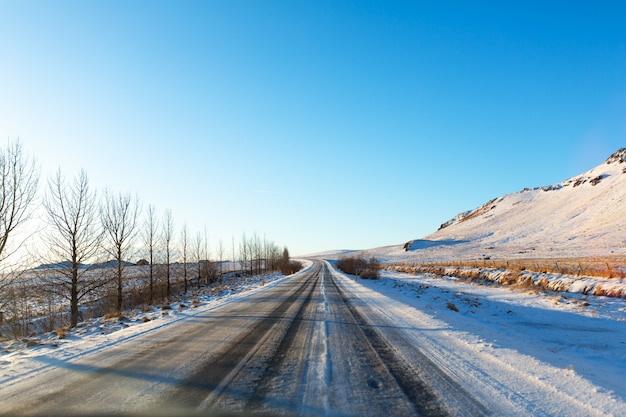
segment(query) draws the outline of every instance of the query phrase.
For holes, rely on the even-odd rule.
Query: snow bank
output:
[[[411,275],[387,270],[378,281],[361,280],[357,282],[342,274],[336,273],[345,288],[364,305],[395,321],[396,328],[405,328],[413,337],[413,344],[432,358],[439,359],[439,364],[486,404],[496,415],[557,416],[623,416],[626,409],[626,378],[622,375],[626,365],[626,309],[623,300],[573,294],[563,295],[525,293],[496,287],[478,286],[447,277],[439,278],[429,274]]]

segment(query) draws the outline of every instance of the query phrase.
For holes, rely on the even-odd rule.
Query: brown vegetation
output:
[[[380,262],[374,257],[367,259],[362,256],[350,256],[339,259],[337,267],[344,272],[351,275],[355,275],[356,280],[360,277],[364,279],[371,279],[375,280],[379,278],[379,272],[381,268]]]
[[[451,302],[447,302],[446,307],[451,310],[456,312],[460,312],[459,311],[455,304]]]
[[[392,269],[403,268],[424,267],[436,267],[436,266],[447,267],[480,268],[501,269],[512,271],[530,271],[540,273],[560,274],[604,278],[626,278],[626,260],[618,258],[572,258],[550,259],[517,259],[513,260],[497,259],[488,259],[457,261],[434,262],[426,263],[395,264]]]
[[[69,330],[67,326],[64,326],[56,330],[56,334],[59,339],[65,339],[67,335],[68,330]]]

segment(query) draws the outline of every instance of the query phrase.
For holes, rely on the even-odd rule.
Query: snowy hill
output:
[[[442,225],[439,230],[421,239],[409,242],[405,245],[377,249],[380,257],[393,259],[438,260],[457,258],[473,259],[480,258],[540,258],[626,255],[626,147],[609,156],[606,162],[578,176],[554,185],[524,190],[494,199],[475,209],[461,213]]]

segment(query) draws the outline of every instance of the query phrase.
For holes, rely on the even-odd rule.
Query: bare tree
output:
[[[17,265],[7,265],[7,260],[11,255],[15,255],[23,245],[25,239],[17,239],[17,243],[13,244],[16,229],[25,223],[30,219],[39,181],[39,170],[34,159],[25,155],[20,142],[8,142],[6,149],[0,150],[0,297],[0,310],[4,309],[7,303],[11,302],[11,294],[15,292],[13,286],[22,269]],[[0,322],[4,319],[0,315]]]
[[[153,205],[149,205],[146,214],[143,237],[144,243],[148,252],[149,262],[149,304],[153,304],[154,300],[154,287],[155,283],[154,274],[154,259],[155,247],[157,239],[158,221],[155,214],[155,209]]]
[[[181,247],[182,251],[183,271],[184,288],[185,294],[188,290],[188,279],[187,272],[188,250],[188,228],[186,222],[181,231]]]
[[[242,271],[242,275],[248,272],[246,271],[249,253],[249,248],[248,243],[245,232],[244,232],[242,236],[242,239],[240,243],[239,254],[240,252],[240,262]]]
[[[251,267],[251,275],[256,274],[256,275],[260,274],[262,253],[261,244],[260,238],[256,232],[254,232],[250,241],[251,258],[253,263],[253,267]]]
[[[262,250],[263,264],[262,266],[264,275],[265,274],[266,274],[270,271],[268,270],[270,263],[269,261],[270,257],[270,245],[265,234],[263,235]]]
[[[197,284],[199,288],[201,284],[202,272],[202,251],[203,245],[202,234],[199,232],[197,232],[195,242],[194,241],[193,254],[194,258],[197,263],[197,279],[198,281]]]
[[[235,240],[234,235],[231,235],[231,241],[232,259],[232,269],[235,270],[236,270],[235,263],[236,259],[235,246]]]
[[[96,193],[90,190],[87,175],[82,170],[71,184],[66,184],[60,170],[49,182],[49,187],[44,201],[44,205],[50,226],[45,233],[45,239],[49,251],[47,256],[54,265],[46,276],[53,292],[70,299],[70,327],[76,327],[79,316],[79,303],[82,298],[90,294],[96,289],[106,284],[105,280],[83,280],[83,276],[89,270],[83,266],[94,259],[101,247],[102,232],[98,219],[98,209],[96,203]]]
[[[204,228],[204,253],[203,258],[204,256],[203,269],[204,269],[203,274],[207,285],[212,282],[215,278],[215,270],[214,266],[210,260],[209,238],[208,233],[206,226]]]
[[[205,225],[204,232],[204,241],[205,245],[204,252],[203,273],[206,280],[207,285],[211,284],[217,281],[218,277],[217,276],[218,272],[215,261],[211,261],[211,255],[209,242],[209,238],[208,231]]]
[[[219,264],[219,280],[220,286],[223,282],[223,259],[225,251],[222,240],[220,239],[218,248]]]
[[[15,230],[30,218],[32,204],[36,196],[39,179],[39,170],[34,159],[25,155],[21,144],[18,140],[7,145],[6,149],[0,151],[0,262],[15,252],[20,245],[12,249],[8,244]]]
[[[163,240],[166,258],[165,258],[167,290],[167,295],[169,299],[171,292],[171,259],[172,241],[174,233],[174,223],[171,210],[166,210],[164,215],[163,224]]]
[[[123,274],[125,257],[127,258],[137,233],[137,224],[139,212],[139,201],[137,197],[133,198],[128,194],[125,195],[121,194],[115,196],[109,192],[105,192],[104,200],[101,211],[102,224],[110,246],[108,250],[117,262],[116,280],[117,282],[117,311],[121,311],[123,304]]]

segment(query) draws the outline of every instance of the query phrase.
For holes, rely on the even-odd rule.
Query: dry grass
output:
[[[626,277],[626,259],[606,257],[607,258],[579,258],[547,259],[517,259],[513,260],[499,259],[488,259],[423,263],[394,265],[395,270],[397,267],[410,269],[414,267],[447,267],[504,269],[510,271],[529,271],[541,273],[559,274],[603,278],[609,279],[616,278],[622,279]]]
[[[103,321],[115,320],[119,321],[123,321],[129,319],[121,312],[111,312],[104,314],[102,317]]]
[[[626,261],[622,259],[610,258],[576,258],[574,259],[528,259],[506,260],[482,260],[456,261],[433,263],[391,264],[386,268],[408,273],[429,273],[438,276],[452,276],[464,281],[481,283],[492,282],[512,289],[535,293],[546,291],[565,292],[569,290],[571,284],[558,279],[550,279],[550,275],[564,275],[583,278],[623,279],[626,275]],[[587,284],[580,292],[586,294],[619,298],[626,298],[626,292],[605,282]]]
[[[65,339],[69,330],[69,328],[65,326],[63,326],[55,331],[56,334],[59,339]]]

